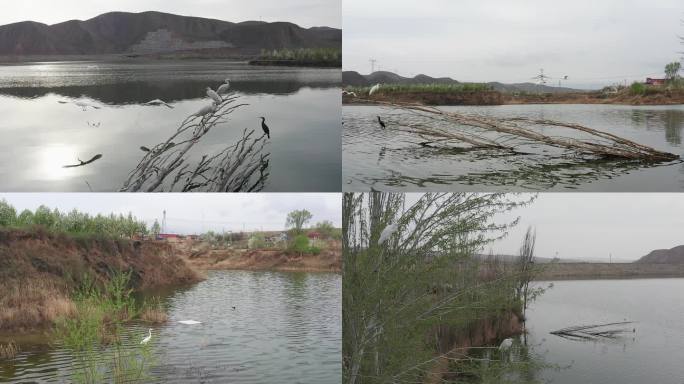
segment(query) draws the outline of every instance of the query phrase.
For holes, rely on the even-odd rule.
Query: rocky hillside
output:
[[[684,264],[684,245],[680,245],[670,249],[661,249],[652,251],[635,262],[639,263],[667,264]]]
[[[306,29],[291,23],[283,22],[270,23],[251,21],[236,23],[204,18],[183,16],[157,12],[128,13],[124,12],[109,12],[85,21],[73,20],[51,25],[28,21],[0,26],[0,55],[80,55],[103,54],[139,54],[212,49],[223,49],[238,54],[257,54],[263,49],[296,48],[341,47],[341,30],[332,28],[318,27]]]

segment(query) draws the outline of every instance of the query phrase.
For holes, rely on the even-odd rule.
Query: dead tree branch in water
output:
[[[242,136],[236,143],[213,155],[204,154],[196,165],[189,162],[189,151],[214,127],[226,121],[227,117],[237,109],[248,104],[235,104],[238,98],[234,93],[223,97],[220,103],[215,103],[186,118],[174,134],[165,141],[151,148],[140,147],[146,153],[137,166],[130,174],[120,191],[135,192],[141,191],[148,192],[160,191],[167,187],[169,191],[180,191],[184,192],[195,191],[222,192],[257,191],[263,188],[268,177],[269,155],[262,152],[266,144],[266,134],[256,138],[253,130],[244,130]]]
[[[605,328],[608,327],[621,326],[633,323],[631,322],[616,322],[614,323],[574,326],[568,327],[555,331],[550,332],[551,334],[574,340],[593,340],[605,338],[610,339],[615,339],[621,334],[635,331],[634,327],[632,330],[623,328]]]
[[[678,155],[657,150],[610,133],[586,127],[578,124],[542,119],[534,119],[522,117],[504,118],[446,111],[438,108],[420,104],[394,103],[369,100],[361,100],[369,103],[411,112],[429,120],[437,126],[422,124],[410,124],[403,122],[388,125],[388,128],[418,135],[423,138],[429,137],[437,141],[452,140],[466,143],[479,148],[514,150],[514,146],[509,143],[513,141],[532,143],[537,143],[573,151],[579,154],[593,155],[602,158],[614,158],[652,162],[665,162],[679,159]],[[576,134],[580,133],[587,138],[577,138],[562,136],[553,136],[543,133],[543,128],[567,129]],[[496,139],[488,139],[483,136],[491,131],[502,135]]]

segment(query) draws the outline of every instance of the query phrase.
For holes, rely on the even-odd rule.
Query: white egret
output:
[[[369,91],[369,96],[374,95],[372,94],[379,90],[380,86],[380,84],[377,84],[373,86]]]
[[[84,111],[87,110],[87,107],[91,107],[95,109],[99,109],[101,108],[83,101],[77,101],[73,103],[82,108]]]
[[[155,100],[152,100],[143,104],[143,105],[154,106],[161,106],[161,105],[165,106],[169,108],[175,108],[162,100],[158,99],[153,99]]]
[[[216,104],[220,104],[222,101],[221,97],[213,90],[209,87],[207,87],[206,90],[207,90],[206,93],[209,97],[213,99]]]
[[[391,224],[386,226],[381,233],[380,237],[378,241],[378,245],[380,245],[387,241],[397,230],[398,228],[398,224],[394,223],[396,224]]]
[[[227,93],[229,88],[230,88],[230,84],[229,79],[225,79],[225,83],[219,86],[219,87],[217,90],[218,95]]]
[[[152,329],[149,329],[149,335],[143,339],[140,343],[141,344],[147,344],[151,339],[152,335],[151,333]]]
[[[188,325],[192,325],[201,324],[201,322],[200,321],[190,320],[180,320],[182,321],[177,321],[181,324]]]
[[[499,350],[502,351],[510,349],[512,347],[513,341],[511,338],[506,338],[508,339],[503,340],[499,347]]]
[[[202,108],[193,115],[195,116],[203,116],[215,111],[216,105],[212,103],[211,105],[208,105]]]

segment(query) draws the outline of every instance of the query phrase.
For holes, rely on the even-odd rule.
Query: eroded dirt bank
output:
[[[202,280],[202,275],[194,270],[172,247],[162,242],[145,242],[89,236],[75,236],[53,233],[38,229],[28,231],[2,229],[0,233],[0,332],[26,332],[50,326],[58,317],[73,313],[74,305],[70,297],[73,290],[80,286],[86,277],[99,283],[105,283],[113,273],[120,271],[131,273],[131,282],[136,290],[193,283]]]
[[[302,254],[280,249],[200,249],[183,252],[184,257],[191,266],[198,269],[268,270],[287,271],[330,272],[341,272],[341,248],[331,248],[322,250],[319,254]]]
[[[440,326],[435,329],[436,338],[439,342],[439,351],[440,355],[426,375],[425,384],[433,384],[442,383],[446,379],[458,379],[454,377],[449,378],[449,363],[450,359],[466,357],[471,348],[498,344],[502,340],[522,333],[524,329],[522,316],[511,311],[495,316],[482,319],[472,324],[466,329],[456,329],[446,326]]]

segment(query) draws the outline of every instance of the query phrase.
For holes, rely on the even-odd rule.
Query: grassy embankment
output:
[[[684,264],[655,264],[633,263],[549,263],[535,279],[540,280],[584,279],[629,278],[651,278],[674,277],[684,277]]]
[[[355,98],[345,95],[342,100],[346,104],[362,104],[367,102],[362,99],[369,99],[373,101],[387,102],[420,103],[428,105],[498,105],[503,104],[503,96],[500,92],[492,90],[489,85],[476,83],[463,83],[459,84],[383,84],[373,95],[367,96],[371,87],[347,87],[346,91],[355,93],[359,98]]]
[[[501,92],[492,90],[490,86],[486,84],[467,83],[450,85],[444,84],[382,85],[378,91],[371,96],[367,96],[370,87],[347,87],[347,91],[356,93],[358,99],[345,95],[342,101],[346,104],[362,104],[367,102],[361,99],[386,102],[420,103],[428,105],[491,105],[514,104],[612,104],[635,105],[667,105],[684,104],[684,85],[680,82],[666,86],[651,86],[636,82],[629,87],[621,87],[616,90],[609,92],[605,90],[597,91],[554,93],[514,92]]]
[[[324,67],[341,68],[342,64],[342,58],[341,49],[337,48],[302,48],[298,49],[263,50],[258,58],[249,61],[249,64],[254,65],[296,66],[315,67]]]

